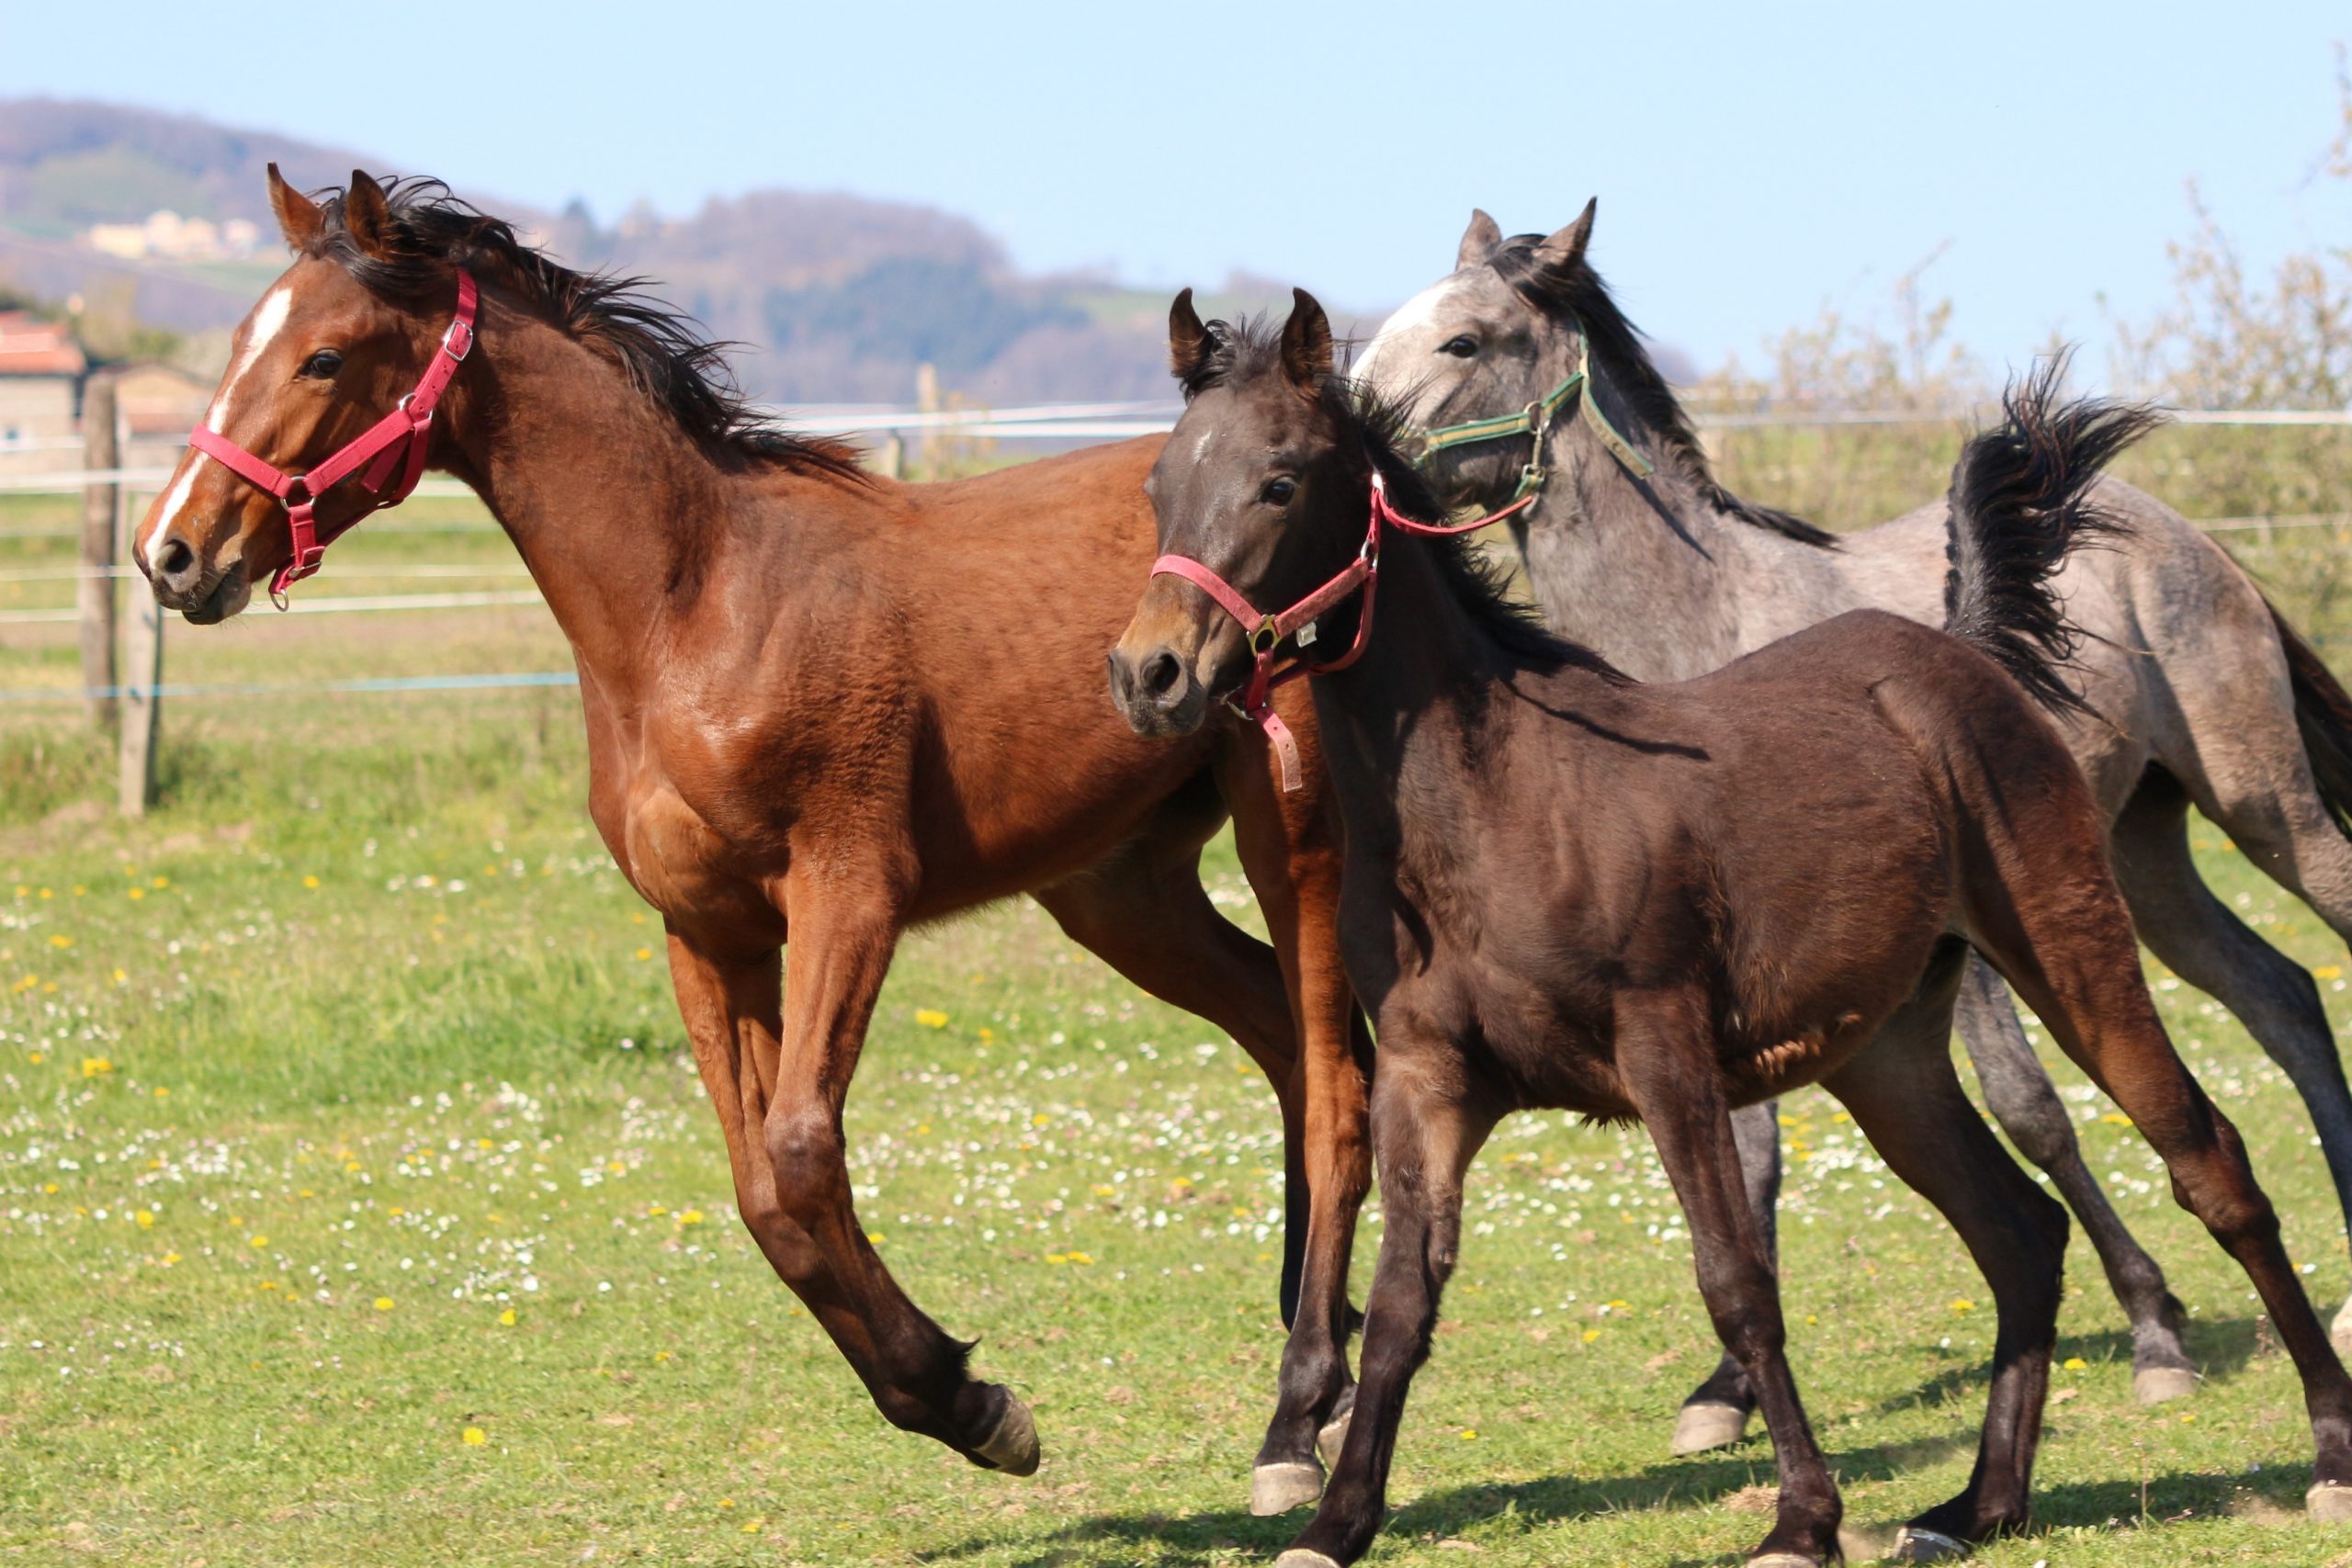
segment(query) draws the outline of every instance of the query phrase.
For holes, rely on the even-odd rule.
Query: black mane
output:
[[[1430,548],[1453,596],[1487,637],[1512,660],[1538,670],[1583,669],[1617,682],[1631,680],[1596,651],[1556,636],[1534,609],[1510,595],[1508,574],[1464,536],[1416,537],[1415,542]],[[1333,372],[1323,377],[1315,389],[1316,402],[1331,421],[1343,445],[1354,444],[1364,458],[1367,486],[1373,470],[1384,476],[1390,502],[1400,514],[1416,522],[1443,522],[1447,513],[1419,469],[1398,450],[1409,424],[1401,408],[1381,398],[1371,386]],[[1279,331],[1259,320],[1246,319],[1237,324],[1216,320],[1206,323],[1208,348],[1194,374],[1182,378],[1186,400],[1215,386],[1242,383],[1261,375],[1283,376]]]
[[[1585,336],[1591,359],[1605,369],[1611,385],[1630,406],[1635,419],[1657,436],[1710,503],[1742,521],[1808,545],[1837,548],[1837,536],[1787,513],[1745,501],[1719,484],[1683,409],[1650,357],[1636,329],[1617,306],[1600,277],[1580,255],[1570,263],[1544,258],[1539,252],[1545,236],[1528,234],[1504,241],[1489,260],[1504,281],[1530,305]]]
[[[365,287],[387,299],[407,302],[445,288],[446,268],[461,267],[497,280],[563,331],[610,352],[634,387],[669,413],[687,434],[707,447],[758,461],[865,482],[854,448],[834,441],[795,435],[759,416],[731,376],[724,344],[703,338],[692,320],[652,297],[649,279],[574,271],[519,239],[512,225],[457,198],[436,179],[394,177],[384,182],[393,237],[392,254],[385,258],[364,251],[347,228],[342,186],[317,191],[324,222],[307,254],[334,261]]]

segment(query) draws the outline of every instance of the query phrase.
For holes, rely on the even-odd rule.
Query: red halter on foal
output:
[[[327,545],[371,513],[400,504],[415,490],[424,471],[434,408],[473,345],[478,291],[469,273],[458,270],[458,302],[455,315],[415,389],[372,427],[305,474],[286,474],[199,422],[190,433],[189,446],[278,498],[287,506],[292,546],[291,558],[271,580],[270,597],[282,610],[288,586],[318,571]],[[354,473],[379,497],[329,532],[321,535],[313,517],[317,500]],[[401,472],[395,490],[383,493],[397,468]]]
[[[1417,522],[1397,513],[1388,500],[1384,478],[1375,468],[1371,485],[1371,518],[1367,536],[1354,561],[1317,590],[1278,614],[1261,614],[1240,592],[1205,566],[1187,557],[1163,554],[1154,564],[1152,575],[1177,575],[1193,582],[1249,630],[1255,662],[1249,681],[1228,705],[1264,730],[1276,753],[1285,793],[1301,787],[1296,741],[1271,704],[1272,690],[1295,679],[1342,670],[1359,659],[1367,645],[1373,620],[1383,524],[1393,524],[1403,532],[1431,536],[1457,536],[1510,516],[1537,499],[1532,492],[1499,510],[1459,525],[1432,525]],[[1277,667],[1277,649],[1295,634],[1301,649],[1314,642],[1316,621],[1361,586],[1363,596],[1354,640],[1343,656],[1317,664],[1301,658]]]

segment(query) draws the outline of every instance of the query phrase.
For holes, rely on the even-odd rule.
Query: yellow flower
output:
[[[2116,1111],[2111,1111],[2102,1115],[2099,1119],[2103,1123],[2128,1127],[2132,1125],[2131,1119],[2125,1114]]]
[[[486,1443],[487,1438],[483,1429],[478,1427],[467,1427],[461,1434],[461,1441],[467,1446],[481,1446]]]
[[[140,1228],[145,1229],[152,1228],[154,1223],[154,1216],[151,1210],[140,1209],[134,1215],[135,1222]]]
[[[265,1235],[256,1234],[249,1238],[251,1246],[257,1248],[268,1246],[268,1238]]]
[[[612,1174],[625,1174],[628,1168],[627,1165],[622,1161],[616,1159],[607,1162],[607,1171]]]
[[[763,1516],[749,1520],[741,1528],[741,1533],[747,1535],[757,1534],[766,1525],[767,1519]]]
[[[1462,1440],[1476,1440],[1478,1434],[1476,1428],[1466,1428],[1460,1431],[1458,1435]]]
[[[923,1027],[933,1029],[944,1029],[950,1021],[950,1015],[943,1010],[926,1008],[917,1010],[914,1015],[915,1022]]]
[[[1068,1256],[1069,1259],[1072,1264],[1082,1265],[1091,1265],[1094,1261],[1089,1254],[1081,1251],[1072,1251]]]
[[[392,1299],[388,1297],[377,1297],[372,1303],[375,1309],[380,1313],[388,1313],[393,1310],[394,1303]]]
[[[2081,1371],[2086,1369],[2087,1364],[2086,1360],[2078,1357],[2070,1357],[2062,1364],[2064,1371]]]
[[[1595,1328],[1588,1328],[1582,1332],[1583,1343],[1589,1344],[1595,1342],[1601,1335],[1601,1330]]]
[[[321,885],[320,879],[314,874],[306,874],[302,879],[302,886],[307,889],[317,889]]]
[[[141,900],[146,895],[144,889],[133,886],[128,891],[128,897],[133,901]]]
[[[39,1051],[34,1051],[28,1054],[28,1061],[33,1065],[40,1065],[46,1060],[46,1053]]]
[[[1043,1113],[1039,1113],[1033,1116],[1032,1124],[1037,1127],[1043,1127],[1049,1124],[1049,1117]]]
[[[500,1313],[497,1322],[503,1326],[512,1326],[516,1324],[517,1316],[515,1310],[510,1307]]]
[[[161,889],[168,887],[171,880],[166,876],[157,875],[152,879],[152,885],[154,888]]]
[[[73,947],[74,939],[69,936],[61,934],[51,934],[48,941],[52,947],[62,949]]]
[[[173,1266],[182,1260],[181,1256],[175,1251],[166,1253],[162,1261],[164,1267]]]
[[[635,952],[635,956],[639,961],[649,960],[652,957],[652,950],[649,947],[640,946]]]
[[[702,1224],[704,1217],[701,1210],[689,1208],[677,1215],[678,1224],[682,1225],[691,1225]]]
[[[867,1239],[871,1245],[878,1246],[882,1244],[885,1238],[883,1233],[877,1232],[867,1233]]]
[[[664,1362],[672,1359],[672,1352],[664,1350],[655,1352],[653,1359],[656,1362]]]
[[[103,1056],[85,1057],[81,1064],[81,1076],[85,1078],[93,1078],[111,1074],[115,1069],[115,1066],[109,1058]]]
[[[2315,967],[2312,972],[2314,977],[2323,980],[2334,980],[2341,977],[2344,972],[2341,964],[2328,964]]]
[[[355,1159],[345,1161],[344,1168],[346,1173],[359,1173],[363,1168],[360,1162]]]
[[[13,989],[19,994],[31,990],[40,984],[40,978],[36,974],[25,974],[14,986]]]
[[[1973,1311],[1975,1304],[1970,1298],[1954,1298],[1949,1304],[1951,1310],[1956,1313],[1965,1313]]]

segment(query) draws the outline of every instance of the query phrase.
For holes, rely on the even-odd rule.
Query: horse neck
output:
[[[1554,425],[1544,460],[1553,476],[1520,530],[1532,594],[1548,623],[1558,634],[1592,648],[1642,681],[1690,679],[1839,608],[1838,557],[1729,515],[1706,496],[1679,455],[1635,421],[1598,377],[1590,393],[1653,468],[1645,478],[1628,470],[1582,416]],[[1783,627],[1774,616],[1774,605],[1821,602],[1826,606]],[[1770,602],[1758,602],[1758,584],[1770,586]]]
[[[1383,544],[1373,626],[1363,653],[1351,666],[1313,680],[1318,723],[1328,766],[1343,814],[1351,825],[1393,824],[1399,795],[1442,789],[1461,766],[1462,748],[1446,738],[1459,735],[1473,707],[1483,707],[1496,682],[1498,653],[1448,584],[1435,558],[1440,543],[1392,532]]]
[[[690,550],[714,548],[729,502],[727,478],[664,412],[627,384],[619,368],[571,336],[523,311],[486,311],[478,358],[489,362],[489,389],[460,377],[449,413],[454,470],[470,485],[506,531],[584,668],[608,689],[635,690],[641,650],[676,611],[681,567]]]

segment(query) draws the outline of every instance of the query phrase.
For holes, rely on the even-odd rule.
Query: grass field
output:
[[[912,1294],[1034,1403],[1047,1457],[1037,1477],[1009,1481],[892,1430],[734,1224],[718,1138],[684,1058],[653,926],[589,831],[575,698],[559,690],[167,704],[164,807],[136,827],[110,818],[111,757],[68,705],[0,708],[0,1562],[199,1564],[662,1563],[1223,1564],[1266,1561],[1299,1521],[1251,1519],[1242,1502],[1275,1371],[1281,1168],[1271,1097],[1229,1041],[1133,993],[1021,903],[915,938],[895,971],[850,1113],[861,1216]],[[1404,1428],[1381,1564],[1732,1563],[1762,1535],[1769,1450],[1667,1459],[1673,1404],[1714,1357],[1677,1211],[1640,1132],[1587,1130],[1555,1113],[1509,1122],[1474,1172],[1464,1261]],[[2352,1563],[2352,1539],[2301,1521],[2309,1453],[2296,1383],[2237,1275],[2171,1201],[2154,1158],[2110,1105],[2063,1070],[2092,1158],[2195,1314],[2191,1346],[2211,1381],[2185,1405],[2137,1407],[2120,1315],[2076,1240],[2034,1535],[1984,1551],[1988,1564]],[[1990,1303],[1950,1233],[1882,1169],[1823,1096],[1787,1104],[1792,1157],[1783,1227],[1795,1366],[1858,1523],[1891,1522],[1956,1490],[1967,1475],[1992,1334]],[[172,626],[169,679],[206,682],[568,668],[561,639],[537,610],[279,618],[262,611],[209,633]],[[2327,1309],[2352,1286],[2352,1265],[2299,1103],[2233,1021],[2152,970],[2182,1050],[2242,1127]],[[420,531],[459,512],[423,505],[343,545],[317,594],[417,590],[389,568],[514,564],[496,535]],[[2314,970],[2346,1021],[2343,947],[2204,829],[2199,852],[2225,898]],[[70,626],[0,627],[0,689],[73,686]],[[1236,919],[1256,918],[1222,846],[1208,869]],[[60,585],[4,583],[0,605],[65,603]],[[37,566],[63,549],[7,540],[0,562]]]

